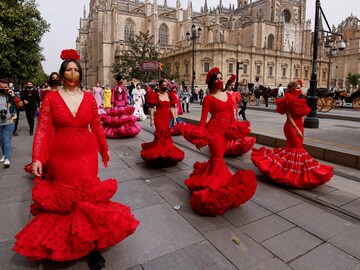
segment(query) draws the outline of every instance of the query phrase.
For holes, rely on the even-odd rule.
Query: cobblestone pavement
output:
[[[234,159],[226,159],[232,170],[237,168],[254,169],[258,179],[258,189],[251,201],[218,217],[204,217],[194,213],[189,204],[190,195],[182,182],[192,170],[193,161],[208,159],[206,148],[201,153],[179,136],[173,139],[185,153],[185,159],[176,166],[162,169],[153,169],[146,166],[140,156],[140,144],[144,141],[151,141],[153,137],[148,120],[140,123],[145,128],[137,137],[119,140],[108,140],[111,156],[109,168],[100,170],[99,176],[103,179],[114,177],[119,181],[119,188],[113,200],[130,206],[141,223],[134,235],[102,253],[107,260],[105,269],[117,270],[126,269],[138,270],[184,269],[242,269],[247,270],[316,269],[333,270],[360,269],[360,235],[359,220],[351,216],[360,215],[360,183],[351,179],[346,175],[342,176],[336,175],[328,184],[310,191],[295,191],[281,188],[267,184],[259,172],[252,164],[248,154]],[[23,166],[30,161],[32,140],[25,122],[25,115],[21,113],[21,119],[18,132],[20,136],[13,138],[14,152],[10,168],[6,169],[0,168],[0,232],[0,248],[1,260],[0,269],[8,270],[39,269],[71,269],[78,270],[89,269],[84,259],[72,262],[58,263],[46,261],[40,262],[31,262],[11,250],[14,240],[14,235],[30,220],[29,207],[31,197],[32,179],[23,170]],[[352,170],[336,165],[338,171],[343,170],[351,174]],[[348,214],[338,210],[341,208],[347,209]],[[173,208],[180,205],[180,209]]]

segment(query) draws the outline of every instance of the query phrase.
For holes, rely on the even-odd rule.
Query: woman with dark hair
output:
[[[172,141],[169,125],[170,121],[170,114],[172,117],[175,125],[177,125],[175,108],[177,100],[173,92],[167,93],[168,83],[164,80],[160,80],[159,83],[158,91],[148,91],[148,102],[150,106],[150,126],[155,127],[154,138],[153,142],[142,143],[141,157],[150,164],[156,166],[171,166],[184,159],[184,152],[175,146]],[[156,107],[156,117],[154,113]]]
[[[224,159],[224,155],[227,145],[227,140],[237,139],[243,137],[248,131],[235,120],[233,108],[233,102],[230,94],[221,91],[223,88],[222,75],[218,68],[213,68],[208,72],[206,80],[209,90],[209,94],[205,97],[203,102],[201,118],[199,126],[189,124],[184,127],[182,135],[199,149],[205,145],[209,145],[210,153],[210,159],[206,162],[197,162],[193,165],[194,169],[190,176],[185,182],[191,192],[193,191],[190,203],[196,212],[207,215],[220,215],[228,210],[239,206],[247,201],[254,195],[256,188],[256,180],[254,172],[250,170],[244,171],[239,170],[233,175],[226,166]],[[212,117],[206,122],[209,111]]]
[[[106,137],[111,138],[124,138],[136,136],[141,130],[141,126],[136,123],[138,117],[134,115],[135,107],[128,105],[127,90],[123,83],[123,75],[117,75],[116,79],[119,83],[113,87],[111,97],[111,105],[112,107],[105,110],[106,114],[101,114],[101,119],[103,123],[104,128]]]
[[[58,91],[61,85],[59,73],[56,72],[52,72],[49,77],[47,83],[49,84],[50,88],[51,89],[46,89],[41,91],[40,94],[40,102],[42,103],[44,99],[47,94],[54,91]]]
[[[303,146],[304,132],[303,117],[309,114],[311,110],[307,105],[305,99],[299,97],[302,93],[300,83],[297,81],[289,82],[284,98],[278,98],[276,101],[277,106],[275,111],[286,115],[286,121],[284,125],[284,132],[286,139],[286,147],[276,148],[272,151],[268,148],[262,147],[259,149],[254,148],[251,157],[254,164],[265,174],[270,177],[267,179],[279,184],[292,187],[304,189],[310,189],[322,185],[331,179],[333,175],[333,167],[320,164],[309,155]]]
[[[236,140],[231,140],[227,142],[227,148],[225,152],[225,156],[235,156],[242,155],[248,152],[252,148],[256,141],[257,140],[253,137],[246,136]],[[241,100],[241,96],[239,92],[235,88],[236,75],[232,75],[227,82],[225,88],[227,93],[231,95],[233,102],[234,117],[238,122],[240,119],[238,112],[238,105]],[[250,131],[249,127],[251,122],[247,121],[246,122],[238,123],[239,125],[243,125],[243,129]]]
[[[47,94],[42,105],[38,126],[34,137],[32,157],[32,171],[35,177],[30,211],[35,216],[25,228],[16,235],[15,251],[33,260],[48,259],[56,261],[62,261],[73,260],[88,255],[88,262],[90,269],[102,269],[105,265],[105,260],[98,251],[118,243],[134,232],[139,222],[135,219],[129,207],[110,200],[117,190],[117,181],[113,179],[102,181],[97,177],[98,171],[98,150],[101,155],[105,168],[109,161],[108,147],[100,121],[95,100],[93,96],[80,90],[81,72],[78,53],[74,50],[65,50],[60,54],[63,61],[60,71],[60,78],[63,83],[63,89]],[[45,163],[48,169],[45,180],[40,180]]]

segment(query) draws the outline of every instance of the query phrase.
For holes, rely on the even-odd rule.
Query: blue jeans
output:
[[[12,151],[12,137],[14,129],[14,123],[10,123],[12,124],[4,125],[0,126],[0,146],[4,155],[6,159],[10,159]]]

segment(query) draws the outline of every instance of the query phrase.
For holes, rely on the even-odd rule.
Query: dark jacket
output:
[[[21,100],[23,101],[27,100],[28,104],[24,104],[25,108],[30,108],[39,107],[40,105],[40,98],[38,90],[34,89],[36,88],[28,89],[26,88],[21,91]]]

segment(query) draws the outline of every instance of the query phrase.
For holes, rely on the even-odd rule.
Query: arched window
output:
[[[125,42],[129,42],[131,35],[132,37],[135,33],[135,24],[132,20],[128,19],[129,20],[126,20],[124,32],[124,38]]]
[[[267,45],[268,49],[273,50],[274,37],[271,33],[268,37],[268,47]]]
[[[283,12],[283,16],[285,23],[290,23],[291,19],[291,14],[289,10],[284,10]]]
[[[159,44],[162,45],[167,45],[168,43],[168,27],[164,24],[162,24],[159,29]]]

